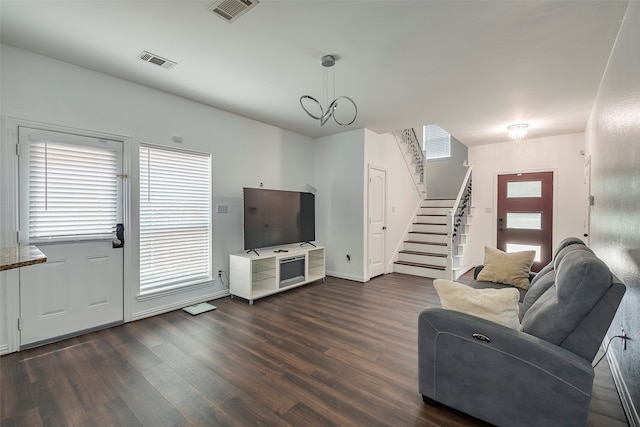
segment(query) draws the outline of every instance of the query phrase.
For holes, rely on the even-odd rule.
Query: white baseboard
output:
[[[325,271],[326,276],[336,277],[338,278],[355,281],[362,282],[366,282],[366,280],[362,277],[347,275],[342,273],[331,271]]]
[[[131,321],[139,320],[144,318],[153,316],[180,309],[185,307],[219,298],[225,297],[229,295],[228,289],[223,290],[195,298],[181,301],[147,310],[132,313],[131,317]]]
[[[465,267],[461,267],[454,269],[453,268],[454,274],[454,280],[456,280],[463,275],[474,268],[476,268],[475,267],[474,263]]]
[[[635,407],[627,386],[621,372],[616,358],[614,353],[612,352],[607,353],[607,359],[609,363],[616,388],[620,397],[622,404],[625,413],[630,427],[640,427],[640,417],[638,413],[638,409]],[[608,342],[609,338],[604,339]]]
[[[9,347],[6,343],[5,345],[0,345],[0,355],[8,354],[9,352]]]

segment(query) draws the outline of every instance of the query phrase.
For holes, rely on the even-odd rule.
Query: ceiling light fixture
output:
[[[519,124],[514,124],[507,127],[509,139],[510,138],[515,141],[521,141],[527,134],[527,129],[529,125],[525,123],[521,123]]]
[[[322,65],[324,69],[323,94],[323,104],[327,105],[329,92],[329,88],[332,87],[333,99],[325,112],[322,105],[315,97],[308,95],[304,95],[300,97],[300,104],[303,110],[312,118],[319,121],[321,127],[332,117],[337,124],[344,126],[350,125],[356,120],[357,114],[357,107],[354,101],[350,98],[346,96],[340,96],[336,98],[335,93],[335,69],[333,69],[337,58],[333,55],[326,55],[322,57]],[[345,120],[340,120],[335,116],[339,105],[348,105],[349,102],[353,105],[353,118]],[[329,80],[329,68],[332,68],[331,83]],[[345,110],[344,108],[340,111],[348,110],[348,106]]]

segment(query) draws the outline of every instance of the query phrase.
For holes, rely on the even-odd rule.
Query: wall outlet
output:
[[[623,350],[626,350],[627,348],[627,340],[631,339],[628,337],[626,332],[624,328],[621,329],[621,334],[623,341]]]

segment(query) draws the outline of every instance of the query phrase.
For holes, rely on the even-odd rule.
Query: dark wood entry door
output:
[[[537,173],[525,173],[498,175],[497,232],[497,248],[506,252],[515,252],[523,250],[536,250],[536,260],[532,267],[532,271],[538,271],[552,259],[553,187],[553,172],[539,172]]]

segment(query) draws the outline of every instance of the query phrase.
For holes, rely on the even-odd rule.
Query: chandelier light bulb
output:
[[[509,139],[510,138],[515,141],[521,141],[527,134],[527,129],[529,125],[525,123],[521,123],[519,124],[514,124],[507,127]]]

